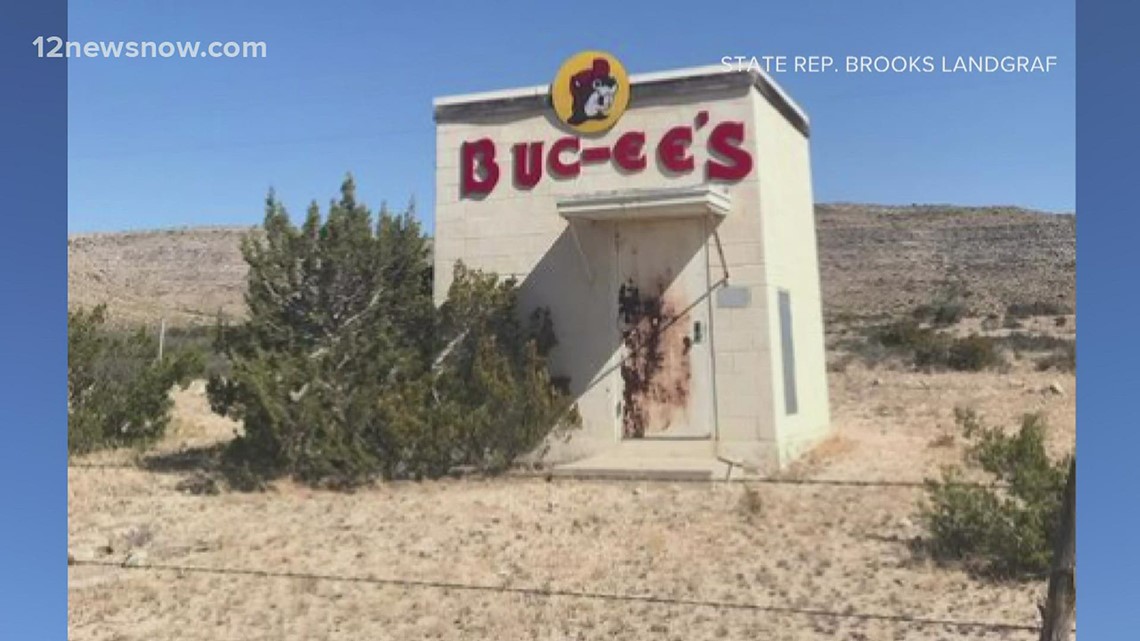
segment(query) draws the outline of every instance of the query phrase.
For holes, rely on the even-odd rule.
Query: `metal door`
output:
[[[709,293],[706,221],[702,218],[621,222],[616,227],[617,322],[621,340],[619,374],[620,403],[618,415],[622,436],[627,439],[650,438],[698,438],[711,436],[713,420],[711,345],[709,333]]]

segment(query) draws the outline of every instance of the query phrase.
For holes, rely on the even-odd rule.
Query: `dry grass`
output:
[[[157,473],[134,469],[70,469],[69,474],[69,547],[75,558],[122,561],[130,554],[151,563],[245,568],[632,594],[870,613],[901,613],[924,617],[1034,624],[1042,585],[990,584],[913,558],[906,543],[920,532],[912,516],[919,489],[553,481],[518,479],[387,484],[350,494],[315,491],[283,481],[268,493],[200,496],[177,490],[186,472]],[[789,639],[1033,639],[1033,633],[949,628],[741,610],[487,592],[451,591],[300,579],[221,576],[74,566],[69,570],[69,638],[76,641],[278,639]],[[810,456],[797,473],[812,478],[918,480],[959,457],[959,444],[931,447],[931,441],[952,429],[954,406],[971,405],[989,420],[1012,426],[1024,411],[1043,411],[1054,427],[1051,441],[1056,452],[1072,447],[1075,419],[1072,376],[1017,370],[1008,374],[921,374],[852,368],[831,376],[833,415],[839,434]],[[199,387],[178,394],[178,427],[162,448],[194,447],[230,437],[235,426],[208,413]],[[1066,395],[1042,392],[1053,380],[1062,383]]]
[[[120,469],[69,468],[69,554],[80,560],[242,568],[632,594],[848,612],[1034,624],[1043,585],[983,583],[955,569],[937,567],[912,556],[908,542],[920,533],[913,516],[921,491],[911,488],[589,482],[514,479],[387,484],[350,494],[318,492],[283,481],[267,493],[213,492],[191,465]],[[77,565],[69,567],[69,637],[72,641],[486,639],[856,639],[867,641],[947,639],[1035,639],[1035,634],[731,609],[324,581],[138,570]],[[953,264],[968,283],[975,311],[1003,312],[1007,302],[1073,301],[1074,218],[1013,210],[825,205],[817,208],[825,310],[829,318],[898,316],[930,301]],[[1034,371],[1032,361],[1015,360],[1008,372],[926,374],[864,367],[851,355],[829,354],[832,411],[837,433],[787,472],[798,478],[919,480],[960,459],[962,440],[954,437],[954,407],[971,405],[990,423],[1016,427],[1023,412],[1043,412],[1053,429],[1049,444],[1055,453],[1070,451],[1075,435],[1075,383],[1072,374]],[[242,316],[245,268],[237,248],[242,230],[188,230],[72,236],[69,240],[69,298],[72,305],[106,303],[120,322],[212,323],[217,312]],[[240,426],[211,414],[200,385],[177,393],[173,430],[154,452],[169,457],[227,441]],[[1022,331],[1073,335],[1075,318],[1020,320]],[[954,332],[1009,333],[996,318],[965,320]],[[93,454],[88,463],[138,460],[139,452]],[[853,334],[832,322],[833,340]],[[1047,391],[1055,381],[1063,394]]]

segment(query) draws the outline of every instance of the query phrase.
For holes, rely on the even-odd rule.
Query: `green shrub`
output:
[[[1031,303],[1012,303],[1008,305],[1006,310],[1007,316],[1011,316],[1017,318],[1026,318],[1036,316],[1054,316],[1071,314],[1073,310],[1070,306],[1064,304],[1051,301],[1036,301]]]
[[[1000,429],[985,426],[973,411],[958,411],[956,417],[964,436],[971,442],[966,455],[966,465],[983,470],[996,483],[992,485],[965,483],[963,467],[947,467],[939,480],[926,480],[926,496],[919,509],[920,518],[929,534],[921,546],[938,560],[964,562],[972,570],[989,576],[1020,579],[1038,576],[1048,571],[1060,515],[1068,462],[1050,460],[1045,449],[1046,422],[1039,414],[1026,414],[1018,431],[1010,436]]]
[[[216,334],[216,328],[208,325],[189,325],[185,326],[167,326],[164,344],[164,352],[174,354],[185,352],[194,352],[199,353],[203,361],[204,376],[211,376],[228,372],[229,365],[222,354],[215,350]]]
[[[944,327],[956,324],[969,313],[969,308],[964,300],[970,296],[970,292],[957,274],[952,274],[940,284],[938,290],[931,303],[920,305],[913,310],[912,315],[916,321]]]
[[[952,370],[961,371],[980,371],[998,366],[1003,362],[992,339],[977,335],[971,335],[951,340],[948,344],[945,357],[945,365]]]
[[[954,325],[967,315],[968,307],[963,303],[956,300],[951,300],[930,304],[918,305],[911,314],[916,321],[930,323],[936,326],[947,326]]]
[[[146,444],[162,436],[169,421],[172,402],[168,393],[175,384],[185,384],[201,370],[201,356],[192,349],[166,353],[161,361],[157,359],[158,341],[142,329],[134,333],[109,330],[106,326],[105,307],[101,305],[93,309],[68,311],[68,453],[77,454],[108,447]]]
[[[1030,333],[1021,331],[1015,331],[1005,336],[994,339],[999,346],[1018,355],[1025,353],[1046,354],[1036,360],[1036,368],[1040,371],[1051,369],[1067,372],[1075,371],[1076,363],[1076,346],[1075,339]]]
[[[388,471],[384,463],[398,459],[400,448],[379,404],[396,384],[422,375],[432,347],[435,326],[428,244],[411,212],[393,216],[384,210],[374,222],[370,211],[355,201],[355,187],[349,179],[323,221],[315,202],[300,227],[293,225],[283,207],[270,192],[262,234],[246,237],[241,250],[249,268],[246,301],[250,313],[245,323],[219,326],[217,346],[230,363],[230,373],[211,376],[207,389],[212,408],[217,412],[243,422],[243,434],[226,449],[226,464],[255,479],[287,474],[312,483],[348,485]]]
[[[516,282],[498,279],[495,275],[471,270],[457,263],[453,281],[440,314],[439,333],[445,342],[434,362],[430,376],[403,387],[394,401],[385,408],[407,448],[402,462],[404,473],[414,476],[438,476],[460,466],[491,473],[503,471],[519,457],[540,447],[548,436],[576,426],[580,421],[562,382],[551,380],[546,360],[556,341],[548,309],[535,309],[524,324],[519,320]]]
[[[917,322],[904,320],[882,326],[875,331],[874,335],[880,344],[888,348],[919,349],[936,340],[937,333],[930,329],[921,327]]]
[[[374,223],[370,210],[355,201],[355,186],[349,178],[323,221],[315,204],[299,229],[270,193],[262,236],[245,241],[242,254],[249,265],[248,321],[240,325],[220,327],[218,346],[230,362],[230,374],[213,376],[207,388],[214,410],[244,422],[244,434],[233,442],[226,453],[226,464],[252,484],[281,474],[311,483],[345,487],[377,477],[436,477],[464,464],[489,472],[501,470],[542,441],[570,405],[548,376],[545,357],[555,342],[549,316],[538,310],[527,325],[518,321],[516,283],[460,268],[443,309],[434,307],[429,243],[410,211],[396,216],[382,210]]]
[[[958,338],[944,334],[930,328],[923,327],[914,321],[905,320],[886,325],[873,332],[872,339],[884,347],[909,357],[916,367],[927,370],[946,369],[961,371],[979,371],[1001,365],[1002,359],[992,338],[976,335]]]
[[[1017,353],[1028,352],[1051,352],[1063,350],[1075,344],[1072,339],[1020,331],[1016,331],[995,340],[1002,346]]]

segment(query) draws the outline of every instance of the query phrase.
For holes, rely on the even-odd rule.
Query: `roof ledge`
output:
[[[731,208],[731,197],[727,192],[708,185],[699,185],[691,187],[604,192],[571,197],[557,202],[557,208],[560,215],[570,221],[578,220],[601,221],[621,220],[625,221],[709,217],[724,217]]]
[[[803,109],[767,74],[757,69],[739,69],[723,65],[708,66],[632,75],[630,79],[632,100],[668,98],[681,94],[697,94],[746,87],[754,87],[796,129],[806,137],[810,136],[810,121]],[[434,118],[437,123],[479,121],[491,117],[530,113],[550,107],[549,85],[543,85],[514,89],[441,97],[433,100]]]

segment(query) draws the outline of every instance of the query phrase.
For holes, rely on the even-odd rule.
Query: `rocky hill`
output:
[[[107,233],[77,234],[68,238],[68,278],[69,306],[89,306],[106,303],[112,319],[124,323],[153,322],[164,317],[173,324],[194,324],[213,323],[219,312],[234,317],[243,315],[246,266],[240,254],[240,240],[250,229],[201,227],[171,230]]]
[[[898,314],[935,299],[954,282],[974,312],[1001,312],[1009,303],[1057,303],[1068,308],[1075,306],[1075,217],[1007,207],[970,208],[947,206],[894,207],[857,204],[823,204],[816,207],[825,311],[829,317]],[[77,234],[69,237],[69,304],[87,306],[106,302],[113,318],[124,323],[152,322],[163,317],[175,324],[212,323],[219,312],[232,317],[242,315],[245,267],[239,252],[240,238],[250,230],[242,228],[188,228],[175,230],[111,233]]]
[[[816,207],[824,305],[827,315],[873,316],[898,313],[932,301],[956,286],[973,313],[1002,312],[1010,304],[1052,303],[1075,309],[1076,216],[1051,214],[1010,207],[971,208],[943,206],[892,207],[856,204],[825,204]]]

